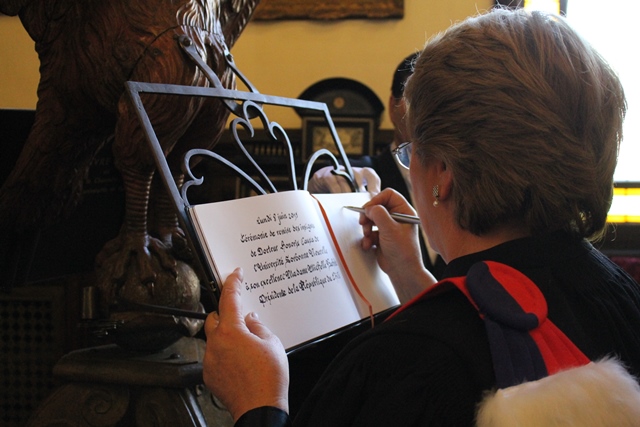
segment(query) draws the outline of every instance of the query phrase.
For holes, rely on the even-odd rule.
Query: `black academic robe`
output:
[[[353,339],[331,363],[301,407],[293,414],[295,426],[424,426],[472,426],[477,405],[485,392],[494,388],[496,383],[489,343],[483,323],[476,310],[458,289],[451,289],[413,304],[398,315]],[[612,356],[619,357],[633,375],[640,375],[640,286],[622,269],[584,240],[577,240],[561,233],[546,236],[514,240],[484,251],[453,260],[447,267],[444,278],[465,276],[470,267],[480,261],[497,261],[519,270],[536,284],[544,296],[548,306],[548,318],[591,360]],[[256,409],[257,415],[265,409]]]

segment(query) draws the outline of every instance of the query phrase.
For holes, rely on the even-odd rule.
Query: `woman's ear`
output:
[[[436,164],[437,181],[439,188],[439,200],[442,201],[446,200],[450,197],[452,193],[453,179],[453,175],[451,170],[443,161],[438,161],[437,166]]]

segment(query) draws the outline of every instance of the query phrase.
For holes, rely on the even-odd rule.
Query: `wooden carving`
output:
[[[18,15],[35,44],[41,65],[35,123],[14,169],[0,190],[0,226],[9,229],[22,229],[46,222],[55,221],[75,206],[90,163],[102,146],[112,138],[114,162],[122,177],[125,190],[125,217],[120,234],[105,246],[98,258],[98,268],[107,304],[123,292],[134,301],[151,303],[172,301],[183,308],[194,309],[191,273],[179,264],[186,258],[184,237],[162,191],[152,194],[151,186],[155,167],[139,124],[124,91],[127,80],[185,85],[209,85],[208,79],[180,48],[178,38],[185,35],[193,42],[198,52],[227,88],[234,87],[234,77],[224,58],[248,22],[259,0],[100,0],[0,0],[0,13]],[[223,129],[228,113],[218,100],[189,97],[156,97],[149,95],[145,100],[146,109],[154,124],[159,138],[179,181],[178,157],[189,148],[212,148]],[[149,220],[150,202],[153,207],[153,221]]]

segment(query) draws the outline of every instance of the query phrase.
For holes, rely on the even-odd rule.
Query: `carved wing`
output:
[[[220,16],[221,24],[226,43],[229,49],[233,46],[246,26],[260,1],[261,0],[223,0],[221,6],[221,12]]]

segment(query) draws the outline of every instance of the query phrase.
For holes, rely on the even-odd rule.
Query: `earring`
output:
[[[435,185],[432,190],[432,194],[435,199],[433,203],[433,206],[436,207],[439,205],[439,185]]]

